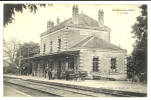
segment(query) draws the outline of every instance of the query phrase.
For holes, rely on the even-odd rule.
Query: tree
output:
[[[4,40],[3,54],[3,61],[8,63],[10,67],[11,64],[12,67],[16,67],[17,69],[18,66],[16,62],[17,56],[16,55],[19,48],[19,43],[21,42],[17,41],[19,40],[13,39],[9,41]]]
[[[3,52],[3,61],[6,65],[7,63],[7,67],[10,67],[6,69],[10,71],[9,72],[11,72],[16,73],[13,71],[15,71],[14,69],[20,68],[20,62],[21,58],[20,57],[24,58],[31,57],[37,54],[39,54],[39,48],[40,48],[38,43],[31,42],[27,43],[25,43],[21,44],[18,40],[14,39],[13,39],[9,41],[4,40],[3,43],[4,43]],[[24,65],[26,68],[27,69],[32,69],[28,66],[31,64],[27,63],[24,63]],[[4,67],[6,68],[5,64]],[[9,71],[5,71],[7,72]]]
[[[30,42],[26,42],[22,44],[21,44],[20,48],[18,50],[17,55],[18,57],[21,56],[24,58],[31,57],[37,54],[39,54],[40,50],[40,47],[38,43]]]
[[[142,5],[139,7],[141,10],[141,15],[137,17],[137,21],[132,27],[133,31],[132,32],[134,35],[134,37],[136,40],[132,54],[134,64],[135,68],[135,74],[139,74],[144,73],[146,76],[147,72],[147,5]],[[145,80],[147,80],[147,77],[145,77]]]
[[[28,75],[26,74],[31,74],[31,70],[32,70],[31,66],[32,66],[30,62],[28,61],[30,60],[22,60],[25,58],[32,57],[39,54],[40,50],[40,47],[38,43],[30,42],[24,42],[26,43],[21,44],[19,50],[18,48],[16,63],[18,62],[18,64],[20,67],[21,74]]]
[[[47,5],[45,4],[4,4],[4,16],[3,21],[4,23],[3,24],[5,27],[9,24],[13,22],[14,19],[15,21],[14,14],[15,16],[15,12],[21,12],[22,13],[24,9],[29,9],[31,13],[36,13],[38,9],[38,7],[44,7]],[[48,4],[48,6],[51,5],[53,4]]]

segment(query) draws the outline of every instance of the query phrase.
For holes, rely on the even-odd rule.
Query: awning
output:
[[[35,56],[21,59],[24,60],[36,59],[39,59],[48,57],[52,57],[63,56],[77,56],[77,55],[79,52],[79,50],[74,50],[76,51],[61,51],[48,54],[40,55]]]

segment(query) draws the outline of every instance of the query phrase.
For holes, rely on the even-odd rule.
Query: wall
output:
[[[61,51],[62,51],[66,50],[79,42],[84,39],[90,36],[95,34],[98,37],[102,38],[102,39],[107,41],[110,42],[110,33],[108,31],[104,31],[88,29],[76,28],[71,27],[67,27],[62,29],[61,29],[57,31],[53,32],[41,37],[40,52],[41,56],[43,53],[43,48],[44,46],[42,45],[46,44],[46,50],[45,54],[49,54],[50,52],[50,41],[53,41],[53,52],[57,52],[58,48],[58,38],[61,38],[61,49],[62,47]]]
[[[71,38],[69,41],[74,39],[75,38],[71,36],[75,36],[76,37],[80,35],[81,40],[83,37],[83,39],[89,36],[94,35],[108,42],[110,42],[110,31],[99,30],[89,29],[91,28],[87,29],[79,28],[69,27],[69,32],[70,30],[69,34],[70,33],[69,37]],[[75,35],[71,35],[71,33],[73,34]]]
[[[46,50],[45,54],[49,54],[50,52],[50,41],[53,41],[52,46],[53,50],[52,48],[53,52],[57,52],[58,50],[58,38],[62,39],[61,40],[61,51],[64,51],[66,48],[65,40],[66,42],[65,38],[66,40],[65,35],[65,30],[67,29],[61,29],[63,30],[59,30],[55,32],[51,33],[41,37],[40,52],[41,56],[43,53],[43,48],[44,46],[42,45],[46,44]]]
[[[80,69],[83,70],[87,71],[89,74],[89,78],[92,78],[95,74],[99,75],[103,77],[110,78],[119,79],[117,80],[122,80],[126,79],[126,60],[125,62],[126,53],[121,52],[105,51],[95,51],[81,50],[80,53]],[[99,72],[96,73],[96,71],[94,74],[92,65],[93,64],[92,61],[93,63],[93,57],[99,57]],[[111,67],[110,69],[111,65],[111,58],[115,58],[117,59],[116,63],[117,61],[117,73],[110,73]]]

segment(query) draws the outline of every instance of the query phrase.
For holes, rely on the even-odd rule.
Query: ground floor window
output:
[[[117,72],[116,67],[117,67],[116,64],[116,58],[111,58],[111,71],[113,72]]]
[[[93,72],[98,72],[99,70],[99,58],[97,57],[93,57]]]

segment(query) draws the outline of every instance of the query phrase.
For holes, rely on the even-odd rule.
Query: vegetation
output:
[[[141,15],[137,17],[137,21],[136,22],[132,27],[133,31],[132,32],[134,35],[134,37],[136,40],[132,54],[132,56],[128,58],[128,71],[130,71],[132,75],[128,75],[130,76],[129,77],[131,76],[133,78],[134,76],[138,76],[140,82],[141,81],[145,81],[146,83],[147,79],[147,5],[141,5],[140,7],[141,11]]]
[[[7,25],[12,23],[13,21],[14,19],[15,21],[15,12],[21,12],[22,14],[23,10],[28,9],[29,9],[31,13],[36,13],[38,11],[38,7],[44,7],[47,5],[45,4],[4,4],[4,16],[3,21],[4,23],[3,24],[6,28]],[[49,4],[48,3],[48,7],[50,5],[51,6],[53,5]]]
[[[3,59],[4,61],[7,65],[8,66],[12,65],[17,68],[18,66],[16,62],[15,62],[17,58],[16,54],[18,49],[19,49],[19,43],[21,42],[15,39],[13,39],[9,41],[4,40],[3,43],[4,44],[3,49]]]
[[[9,41],[3,41],[4,45],[3,50],[4,56],[3,58],[5,73],[16,73],[16,68],[17,70],[20,66],[20,57],[25,58],[33,56],[39,53],[39,44],[32,42],[28,43],[20,44],[20,41],[15,40],[17,39],[13,39]],[[46,4],[48,5],[44,4],[4,4],[4,15],[3,20],[4,24],[3,22],[4,27],[7,27],[7,25],[13,23],[13,22],[15,19],[15,13],[21,12],[19,13],[21,13],[25,10],[29,9],[31,13],[35,13],[34,14],[37,12],[39,7],[52,6],[51,4]],[[24,64],[24,67],[27,68],[27,66],[30,64]]]
[[[26,75],[27,75],[31,74],[32,68],[31,67],[31,63],[29,62],[27,61],[29,60],[25,61],[20,61],[20,59],[22,59],[30,57],[37,55],[39,55],[40,51],[40,47],[38,43],[30,42],[28,43],[23,43],[22,46],[21,44],[19,49],[18,49],[16,62],[18,62],[18,66],[20,63],[20,70],[21,74]]]
[[[20,67],[20,59],[21,59],[33,56],[39,54],[39,50],[40,48],[38,43],[31,42],[27,43],[20,44],[20,42],[15,39],[12,39],[14,40],[6,41],[4,39],[4,48],[3,52],[4,56],[3,58],[5,73],[7,73],[9,69],[9,72],[13,72],[14,75],[15,71],[14,73],[15,69],[19,69]],[[27,67],[29,67],[29,63],[25,64],[23,64],[22,69],[31,69]]]

